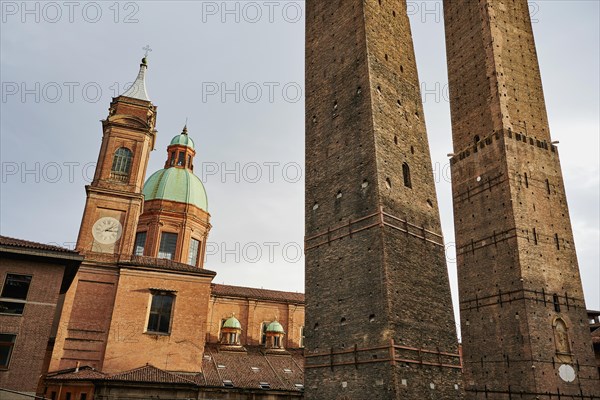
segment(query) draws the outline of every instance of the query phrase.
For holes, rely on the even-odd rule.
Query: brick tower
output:
[[[451,162],[464,362],[465,384],[469,399],[579,399],[600,398],[600,384],[594,358],[557,148],[551,141],[527,0],[445,0],[444,4],[454,152]]]
[[[307,317],[305,399],[371,399],[462,399],[462,379],[442,235],[409,22],[405,0],[359,0],[327,1],[307,0],[306,28],[306,171],[305,237]]]
[[[130,261],[133,253],[138,219],[143,208],[142,192],[150,151],[154,148],[156,108],[148,98],[145,85],[146,61],[144,57],[136,80],[126,92],[112,100],[107,118],[102,121],[103,136],[93,181],[86,188],[87,197],[76,247],[85,257],[76,277],[65,297],[54,350],[49,370],[56,370],[73,367],[79,362],[101,369],[108,335],[119,276],[118,263]]]

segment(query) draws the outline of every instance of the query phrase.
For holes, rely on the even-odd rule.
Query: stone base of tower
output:
[[[459,355],[425,349],[419,349],[396,345],[392,341],[384,345],[361,348],[355,347],[345,350],[338,350],[331,352],[305,354],[305,382],[305,400],[366,400],[412,399],[424,400],[463,399],[462,372],[459,362]]]
[[[564,399],[573,400],[593,400],[600,399],[600,395],[584,391],[578,392],[579,388],[574,388],[573,391],[566,392],[558,391],[542,391],[538,392],[518,391],[506,389],[489,389],[484,388],[480,389],[467,389],[465,400],[472,400],[550,400]]]

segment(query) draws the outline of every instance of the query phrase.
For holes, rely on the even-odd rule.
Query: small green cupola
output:
[[[223,320],[221,328],[220,337],[220,344],[228,346],[240,346],[240,338],[242,330],[241,324],[233,313],[229,318]]]
[[[193,159],[196,153],[194,142],[188,135],[187,123],[181,133],[173,138],[167,148],[168,156],[167,160],[165,164],[165,168],[174,167],[181,168],[185,168],[193,171]]]
[[[183,129],[182,133],[176,136],[171,140],[170,145],[169,147],[174,145],[179,146],[183,146],[188,147],[193,150],[195,150],[195,148],[194,141],[188,136],[187,125],[188,124],[185,125]]]
[[[284,339],[285,331],[283,327],[277,320],[275,317],[275,320],[268,324],[266,328],[266,346],[268,349],[283,350],[284,348]]]

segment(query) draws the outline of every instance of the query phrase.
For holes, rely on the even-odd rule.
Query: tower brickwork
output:
[[[454,151],[451,164],[458,269],[465,386],[470,399],[512,399],[599,398],[600,384],[593,356],[585,305],[557,148],[551,140],[527,0],[444,0],[444,6]]]
[[[154,148],[155,135],[156,108],[147,97],[145,86],[146,59],[143,59],[137,79],[129,90],[112,100],[107,118],[102,121],[103,135],[94,177],[90,185],[85,187],[87,196],[76,248],[85,258],[69,290],[65,296],[61,312],[61,320],[58,330],[49,371],[70,368],[80,363],[102,369],[119,278],[118,262],[130,262],[133,252],[139,216],[143,209],[143,198],[142,192],[150,151]]]
[[[306,232],[306,344],[305,395],[307,399],[462,399],[460,363],[445,256],[411,34],[405,0],[352,0],[331,2],[308,0],[307,5],[306,32],[306,199],[305,210]]]

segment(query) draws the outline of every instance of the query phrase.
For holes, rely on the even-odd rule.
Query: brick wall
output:
[[[42,370],[47,347],[65,267],[62,265],[45,263],[31,260],[19,260],[8,258],[3,255],[0,259],[0,285],[4,284],[7,274],[23,274],[32,276],[24,310],[22,315],[16,315],[0,314],[0,333],[13,334],[17,335],[10,362],[7,370],[0,370],[0,387],[35,394],[39,378],[46,371]],[[0,392],[0,398],[8,394]]]

